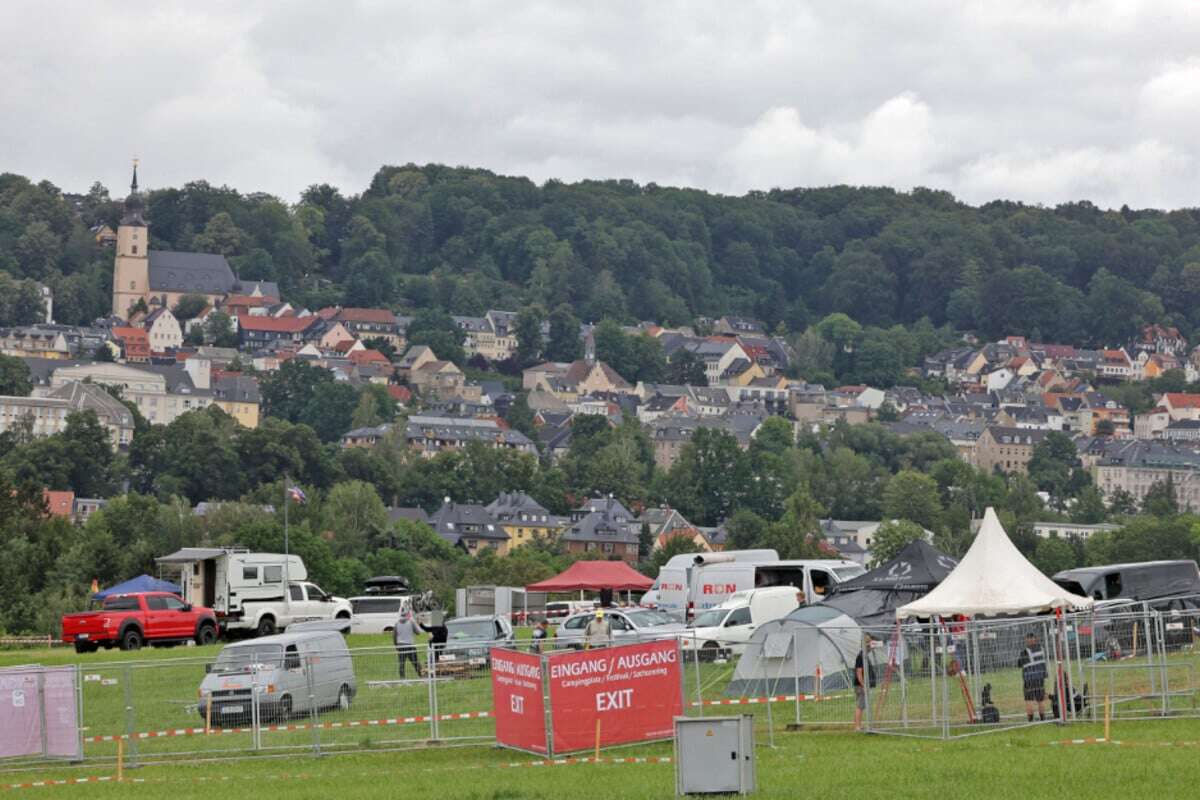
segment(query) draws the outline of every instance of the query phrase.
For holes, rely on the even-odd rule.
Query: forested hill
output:
[[[328,185],[313,186],[293,205],[272,196],[197,183],[149,192],[146,205],[154,247],[224,253],[243,277],[277,280],[288,299],[313,307],[332,303],[417,308],[435,306],[463,315],[539,302],[549,309],[568,302],[585,321],[612,318],[680,324],[698,315],[743,314],[797,331],[830,312],[843,311],[865,325],[909,324],[923,317],[986,335],[1021,334],[1047,341],[1101,344],[1122,342],[1144,321],[1173,323],[1190,335],[1200,322],[1200,211],[1103,211],[1085,201],[1050,209],[1000,201],[973,208],[940,191],[842,187],[780,190],[735,197],[621,181],[544,184],[475,169],[407,165],[381,168],[363,193],[349,196]],[[111,253],[94,244],[87,228],[101,222],[116,226],[120,205],[98,184],[85,196],[64,197],[53,185],[0,174],[0,272],[0,324],[24,321],[10,279],[33,278],[53,287],[58,321],[80,324],[104,313],[110,304]]]

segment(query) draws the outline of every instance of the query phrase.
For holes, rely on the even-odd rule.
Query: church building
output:
[[[279,298],[279,291],[276,283],[264,281],[239,281],[224,256],[213,254],[154,250],[150,249],[148,222],[145,217],[143,200],[138,190],[137,167],[135,163],[130,193],[124,202],[124,212],[117,231],[113,286],[112,315],[127,320],[133,308],[142,300],[148,311],[173,307],[183,295],[202,295],[215,307],[230,294]]]

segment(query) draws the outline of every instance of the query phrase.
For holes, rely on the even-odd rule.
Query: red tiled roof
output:
[[[73,512],[73,505],[75,496],[73,491],[63,491],[43,490],[43,497],[47,503],[48,511],[51,516],[70,517]]]
[[[121,339],[129,339],[135,342],[148,342],[148,334],[144,329],[120,326],[112,328],[112,333],[114,337]]]
[[[279,298],[264,296],[238,295],[229,295],[224,302],[224,306],[259,307],[271,305]]]
[[[384,354],[376,350],[368,349],[349,352],[349,359],[352,363],[357,364],[377,363],[390,366],[391,362]]]
[[[386,387],[389,395],[398,402],[406,403],[410,401],[412,397],[411,391],[405,387],[395,384],[391,384]]]
[[[1195,408],[1200,407],[1200,394],[1192,393],[1166,393],[1164,397],[1164,402],[1175,408]]]
[[[276,318],[264,316],[253,316],[239,313],[238,318],[239,327],[246,330],[268,332],[297,333],[306,330],[314,324],[317,318],[313,316],[303,317],[284,317]]]
[[[390,310],[370,308],[342,308],[336,318],[344,321],[368,323],[396,324],[398,320]]]

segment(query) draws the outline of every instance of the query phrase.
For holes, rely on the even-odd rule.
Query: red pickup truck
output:
[[[104,599],[100,610],[63,615],[62,621],[62,640],[73,644],[78,653],[92,652],[102,646],[108,649],[116,645],[123,650],[138,650],[144,643],[180,642],[192,639],[202,645],[215,643],[219,632],[216,616],[211,609],[191,606],[173,594],[162,591],[111,596]]]

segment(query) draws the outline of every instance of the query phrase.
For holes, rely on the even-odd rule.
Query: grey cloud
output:
[[[1200,61],[1192,56],[1200,27],[1200,8],[1191,2],[954,3],[630,2],[587,5],[555,2],[160,4],[144,8],[114,1],[54,7],[12,0],[0,6],[0,29],[21,32],[0,55],[3,169],[49,179],[69,189],[84,189],[94,178],[120,188],[129,155],[142,156],[147,182],[161,186],[198,178],[295,198],[308,183],[328,181],[358,192],[380,164],[429,161],[480,166],[537,180],[623,177],[737,193],[753,188],[847,182],[945,188],[973,203],[1000,197],[1047,203],[1086,198],[1104,205],[1190,205],[1200,171]]]

